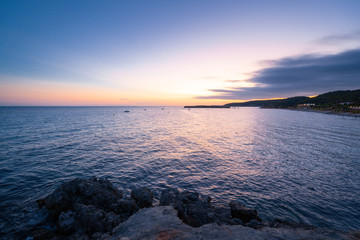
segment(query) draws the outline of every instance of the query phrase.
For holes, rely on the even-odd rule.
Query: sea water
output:
[[[297,111],[253,108],[225,109],[186,109],[178,107],[0,107],[0,235],[4,236],[25,229],[41,220],[43,213],[36,208],[35,200],[45,197],[62,183],[78,177],[105,177],[129,194],[131,189],[142,186],[150,187],[158,200],[162,190],[168,187],[199,192],[211,196],[215,205],[227,206],[231,200],[240,199],[246,206],[257,209],[260,217],[269,221],[279,219],[304,223],[322,227],[344,230],[360,229],[360,118]]]

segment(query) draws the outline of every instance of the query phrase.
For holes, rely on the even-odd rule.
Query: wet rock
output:
[[[45,206],[46,202],[45,199],[39,199],[35,201],[37,202],[35,203],[37,203],[39,207],[41,207]]]
[[[66,238],[66,240],[88,240],[90,239],[89,236],[83,233],[76,233],[72,235],[71,236]]]
[[[136,208],[136,201],[133,199],[122,199],[118,201],[118,213],[131,213],[131,214],[135,212]]]
[[[122,219],[121,216],[114,214],[116,213],[111,212],[109,213],[107,213],[105,217],[105,224],[107,231],[107,232],[111,232],[115,226],[116,227],[121,221],[122,223]]]
[[[38,240],[43,240],[52,239],[56,236],[54,232],[48,229],[39,229],[30,233],[31,238],[29,239]]]
[[[230,225],[242,225],[243,223],[241,219],[237,218],[233,218],[232,220],[231,218]]]
[[[275,219],[275,220],[269,223],[269,227],[276,228],[300,228],[310,230],[312,230],[316,228],[315,226],[306,224],[304,223],[300,223],[288,221],[286,221],[279,219]]]
[[[199,193],[191,192],[187,195],[187,197],[190,201],[194,201],[194,202],[199,200]]]
[[[142,209],[140,208],[145,208],[152,207],[153,194],[148,188],[144,187],[140,188],[138,188],[134,190],[131,191],[131,196],[136,202],[136,207]]]
[[[106,210],[111,210],[110,208],[114,206],[117,202],[123,195],[123,191],[119,190],[113,186],[111,182],[105,179],[89,178],[91,179],[77,179],[67,182],[63,184],[51,194],[44,199],[41,199],[37,201],[40,206],[44,205],[47,209],[49,209],[56,219],[60,213],[65,211],[70,210],[75,203],[80,203],[88,205],[93,205],[99,208]]]
[[[76,204],[74,208],[76,212],[78,220],[81,225],[81,228],[84,229],[87,234],[90,235],[94,232],[106,232],[107,230],[105,222],[106,213],[102,210],[101,209],[97,209],[95,206],[91,205]]]
[[[65,235],[69,235],[75,231],[75,213],[71,211],[67,211],[69,212],[63,212],[59,215],[57,223],[57,232],[58,232]]]
[[[193,240],[220,240],[247,239],[266,239],[270,240],[277,239],[269,234],[250,228],[239,225],[233,226],[229,225],[219,226],[218,224],[214,223],[204,225],[198,228],[194,228],[188,225],[185,225],[177,216],[177,212],[172,206],[160,206],[156,207],[142,209],[136,213],[125,222],[122,223],[114,229],[111,239],[116,240],[139,240],[143,239],[156,240],[162,239]]]
[[[194,192],[190,192],[186,191],[182,193],[175,189],[168,189],[163,191],[160,200],[160,205],[165,206],[172,205],[178,212],[178,216],[187,224],[194,227],[199,227],[205,224],[209,223],[218,222],[222,222],[222,218],[220,214],[216,213],[215,208],[210,204],[211,198],[208,196],[204,196]]]
[[[180,193],[177,189],[174,189],[170,188],[163,191],[160,200],[160,206],[165,206],[174,205],[174,204],[177,200]]]
[[[89,237],[96,232],[103,234],[110,231],[121,222],[126,220],[135,212],[135,200],[123,200],[123,191],[119,190],[113,186],[111,182],[105,179],[90,178],[86,179],[76,179],[65,183],[45,198],[37,201],[39,206],[44,206],[50,212],[48,221],[56,225],[55,236],[61,239],[65,238],[70,239],[84,238],[84,234]]]
[[[91,240],[110,240],[111,236],[109,233],[105,233],[105,234],[97,232],[93,234],[91,238]]]
[[[211,204],[211,198],[195,192],[181,192],[175,189],[170,189],[163,191],[160,201],[160,207],[149,208],[152,204],[153,196],[152,192],[146,188],[135,189],[131,194],[131,199],[123,198],[123,192],[114,188],[108,180],[99,180],[95,178],[89,179],[77,179],[63,184],[51,194],[45,198],[37,201],[40,206],[44,206],[50,212],[48,222],[41,227],[47,226],[48,230],[37,227],[29,234],[27,239],[76,240],[105,240],[112,239],[116,240],[137,239],[252,239],[353,239],[359,236],[357,233],[351,234],[318,229],[311,226],[284,222],[278,220],[268,224],[260,223],[261,219],[257,215],[256,210],[247,208],[239,202],[230,202],[231,209],[215,207]],[[56,230],[52,227],[56,225]]]
[[[253,219],[248,223],[247,222],[246,226],[249,227],[256,229],[260,228],[262,226],[260,222],[254,219]]]
[[[110,240],[111,239],[111,235],[108,233],[104,233],[106,234],[102,234],[98,240]]]
[[[231,216],[234,218],[239,218],[245,223],[247,223],[254,219],[260,222],[261,222],[261,220],[257,215],[257,210],[253,209],[247,208],[238,201],[232,201],[231,203],[230,201],[231,212]]]
[[[156,207],[142,209],[129,218],[127,221],[120,224],[113,230],[111,240],[141,240],[145,239],[150,240],[170,239],[183,240],[226,240],[241,239],[258,240],[262,239],[273,240],[277,239],[296,240],[310,239],[337,240],[341,239],[345,240],[358,239],[356,233],[349,234],[338,231],[319,229],[283,228],[277,228],[263,227],[259,229],[254,229],[249,227],[245,227],[241,225],[226,225],[220,226],[216,223],[212,223],[196,228],[186,225],[177,217],[177,211],[170,206],[160,206]]]

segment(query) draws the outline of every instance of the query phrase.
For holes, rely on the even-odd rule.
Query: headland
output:
[[[358,90],[354,90],[340,91],[330,92],[319,95],[315,97],[308,97],[302,96],[292,97],[284,99],[268,100],[257,100],[253,101],[241,102],[230,103],[223,105],[206,105],[188,106],[184,106],[184,108],[229,108],[252,107],[256,107],[272,109],[283,109],[296,110],[307,111],[348,116],[360,117],[360,89]]]

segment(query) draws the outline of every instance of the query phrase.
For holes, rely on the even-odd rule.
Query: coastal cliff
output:
[[[288,223],[278,220],[271,222],[264,222],[259,218],[255,209],[250,209],[240,203],[242,201],[231,201],[228,208],[217,208],[211,204],[211,197],[188,191],[181,192],[175,189],[167,189],[163,191],[158,206],[153,206],[153,193],[147,188],[134,189],[131,193],[131,197],[124,197],[124,192],[114,187],[109,180],[93,178],[77,179],[64,183],[52,193],[43,199],[37,201],[40,208],[46,208],[48,215],[46,221],[34,227],[32,231],[26,233],[27,240],[46,239],[58,240],[63,239],[69,240],[81,239],[85,240],[96,239],[102,240],[109,239],[117,240],[154,239],[276,239],[360,239],[360,232],[343,232],[317,228],[313,226],[295,223]]]

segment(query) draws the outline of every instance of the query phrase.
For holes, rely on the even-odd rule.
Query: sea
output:
[[[156,205],[163,189],[170,187],[182,190],[194,191],[211,196],[214,205],[228,207],[231,200],[238,200],[248,207],[257,209],[259,216],[266,221],[277,219],[303,223],[325,228],[348,231],[360,229],[360,118],[291,110],[250,108],[224,109],[188,109],[180,107],[0,107],[0,236],[16,236],[17,232],[29,229],[44,218],[45,212],[37,207],[35,201],[48,195],[63,183],[72,179],[88,177],[107,178],[117,187],[124,190],[126,195],[130,195],[131,189],[146,186],[154,192]]]

